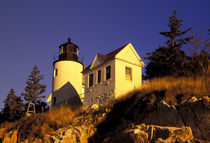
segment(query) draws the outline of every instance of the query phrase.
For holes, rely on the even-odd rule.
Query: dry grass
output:
[[[153,79],[142,85],[138,90],[139,91],[144,95],[156,93],[161,94],[161,92],[164,94],[162,99],[172,104],[177,103],[177,100],[184,101],[182,100],[187,100],[192,97],[200,97],[209,96],[210,94],[210,80],[209,76],[205,75],[206,76],[192,77],[185,77],[179,78],[171,77],[159,78]]]
[[[143,86],[139,89],[143,92],[155,91],[166,90],[175,90],[176,92],[176,94],[181,94],[186,93],[190,94],[203,95],[208,95],[206,94],[210,93],[210,87],[209,89],[210,83],[210,79],[206,77],[185,78],[180,78],[168,77],[164,77],[166,78],[162,78],[154,79],[152,80],[147,83],[143,84]]]
[[[71,110],[71,108],[64,106],[60,106],[62,107],[52,109],[47,112],[44,114],[45,118],[50,120],[60,126],[64,126],[70,123],[73,117],[74,117],[80,113],[81,111],[80,109],[76,110],[72,111],[74,110]]]
[[[73,111],[69,107],[65,106],[63,106],[61,107],[52,109],[47,112],[28,118],[23,118],[18,121],[9,123],[5,123],[0,126],[6,128],[6,132],[9,132],[10,130],[19,129],[18,138],[18,142],[23,141],[27,139],[30,141],[31,141],[35,138],[43,138],[44,136],[45,135],[58,129],[62,127],[64,127],[71,123],[74,117],[80,113],[81,111],[80,109]]]

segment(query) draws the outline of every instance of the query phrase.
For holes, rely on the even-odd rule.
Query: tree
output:
[[[5,120],[2,118],[4,118],[1,111],[0,112],[0,124]]]
[[[147,53],[148,57],[144,58],[149,60],[149,62],[146,68],[146,79],[150,79],[155,77],[172,76],[184,76],[189,74],[188,66],[189,58],[181,48],[184,44],[188,43],[192,37],[189,37],[183,38],[183,35],[187,33],[187,32],[191,30],[191,28],[185,29],[187,30],[182,30],[182,25],[183,27],[182,21],[176,17],[176,11],[174,11],[172,18],[170,15],[169,19],[169,23],[168,28],[169,26],[169,31],[160,32],[160,34],[164,36],[168,39],[165,46],[161,46],[153,52],[151,53]]]
[[[31,73],[28,78],[28,81],[26,81],[27,86],[25,88],[25,93],[20,94],[24,97],[24,98],[26,101],[35,103],[36,104],[41,102],[41,99],[45,97],[45,96],[42,95],[45,91],[46,86],[40,83],[40,82],[44,77],[44,75],[40,75],[40,72],[38,68],[36,67],[38,66],[34,66]]]
[[[4,119],[9,121],[13,121],[20,118],[23,114],[24,107],[23,102],[20,96],[15,95],[15,91],[12,89],[11,89],[8,94],[6,99],[4,101],[4,107],[2,113],[2,115]]]
[[[182,45],[188,43],[191,39],[193,37],[189,37],[183,38],[183,35],[187,33],[187,32],[191,30],[191,28],[189,28],[185,30],[182,31],[181,29],[183,25],[182,23],[183,21],[182,19],[178,19],[176,16],[176,10],[174,10],[172,18],[170,15],[169,20],[169,24],[168,26],[170,31],[162,32],[159,33],[169,39],[166,43],[169,48],[181,48]]]
[[[40,103],[36,104],[35,109],[36,107],[36,113],[39,113],[46,112],[49,108],[46,102],[38,102]]]
[[[190,54],[190,62],[191,70],[194,75],[200,75],[204,73],[208,70],[208,68],[210,61],[210,55],[208,51],[209,51],[210,47],[210,39],[208,38],[204,40],[202,40],[203,35],[202,32],[194,32],[193,37],[190,41],[190,47],[189,45],[188,50]]]

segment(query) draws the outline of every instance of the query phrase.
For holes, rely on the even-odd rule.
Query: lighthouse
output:
[[[67,43],[61,44],[59,47],[59,52],[56,56],[56,60],[54,60],[53,65],[53,79],[52,84],[51,103],[51,107],[56,106],[64,105],[68,105],[72,107],[77,107],[82,104],[82,102],[84,95],[84,87],[82,83],[83,77],[82,73],[83,69],[83,63],[78,60],[79,58],[79,47],[76,45],[72,43],[70,38],[69,37]]]

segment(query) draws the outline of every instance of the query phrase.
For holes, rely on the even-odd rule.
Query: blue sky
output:
[[[58,46],[67,41],[67,37],[71,37],[73,43],[80,47],[80,53],[84,58],[84,64],[89,65],[92,61],[97,53],[101,53],[105,54],[122,46],[129,42],[131,42],[140,56],[145,57],[147,53],[156,49],[160,44],[164,44],[165,39],[158,33],[167,30],[168,21],[168,17],[172,15],[175,8],[178,12],[176,17],[183,19],[184,28],[192,27],[194,31],[198,30],[204,32],[204,37],[208,37],[208,29],[210,26],[210,0],[178,0],[174,1],[170,0],[98,0],[50,0],[1,0],[0,3],[0,108],[3,108],[3,101],[12,87],[18,96],[23,92],[26,85],[25,82],[34,65],[37,65],[41,72],[46,77],[42,82],[48,86],[44,95],[48,96],[51,91],[52,82],[53,60],[53,55],[58,52]],[[144,60],[146,64],[148,62]]]

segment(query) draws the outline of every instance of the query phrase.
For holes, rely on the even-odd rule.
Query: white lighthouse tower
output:
[[[67,43],[65,43],[59,46],[59,54],[57,58],[58,59],[54,61],[53,66],[53,71],[54,69],[53,76],[52,89],[51,102],[51,106],[70,105],[71,107],[75,107],[76,106],[81,105],[84,95],[84,88],[82,83],[83,77],[82,73],[83,69],[83,64],[78,60],[79,54],[79,47],[71,42],[71,39],[69,38]]]

